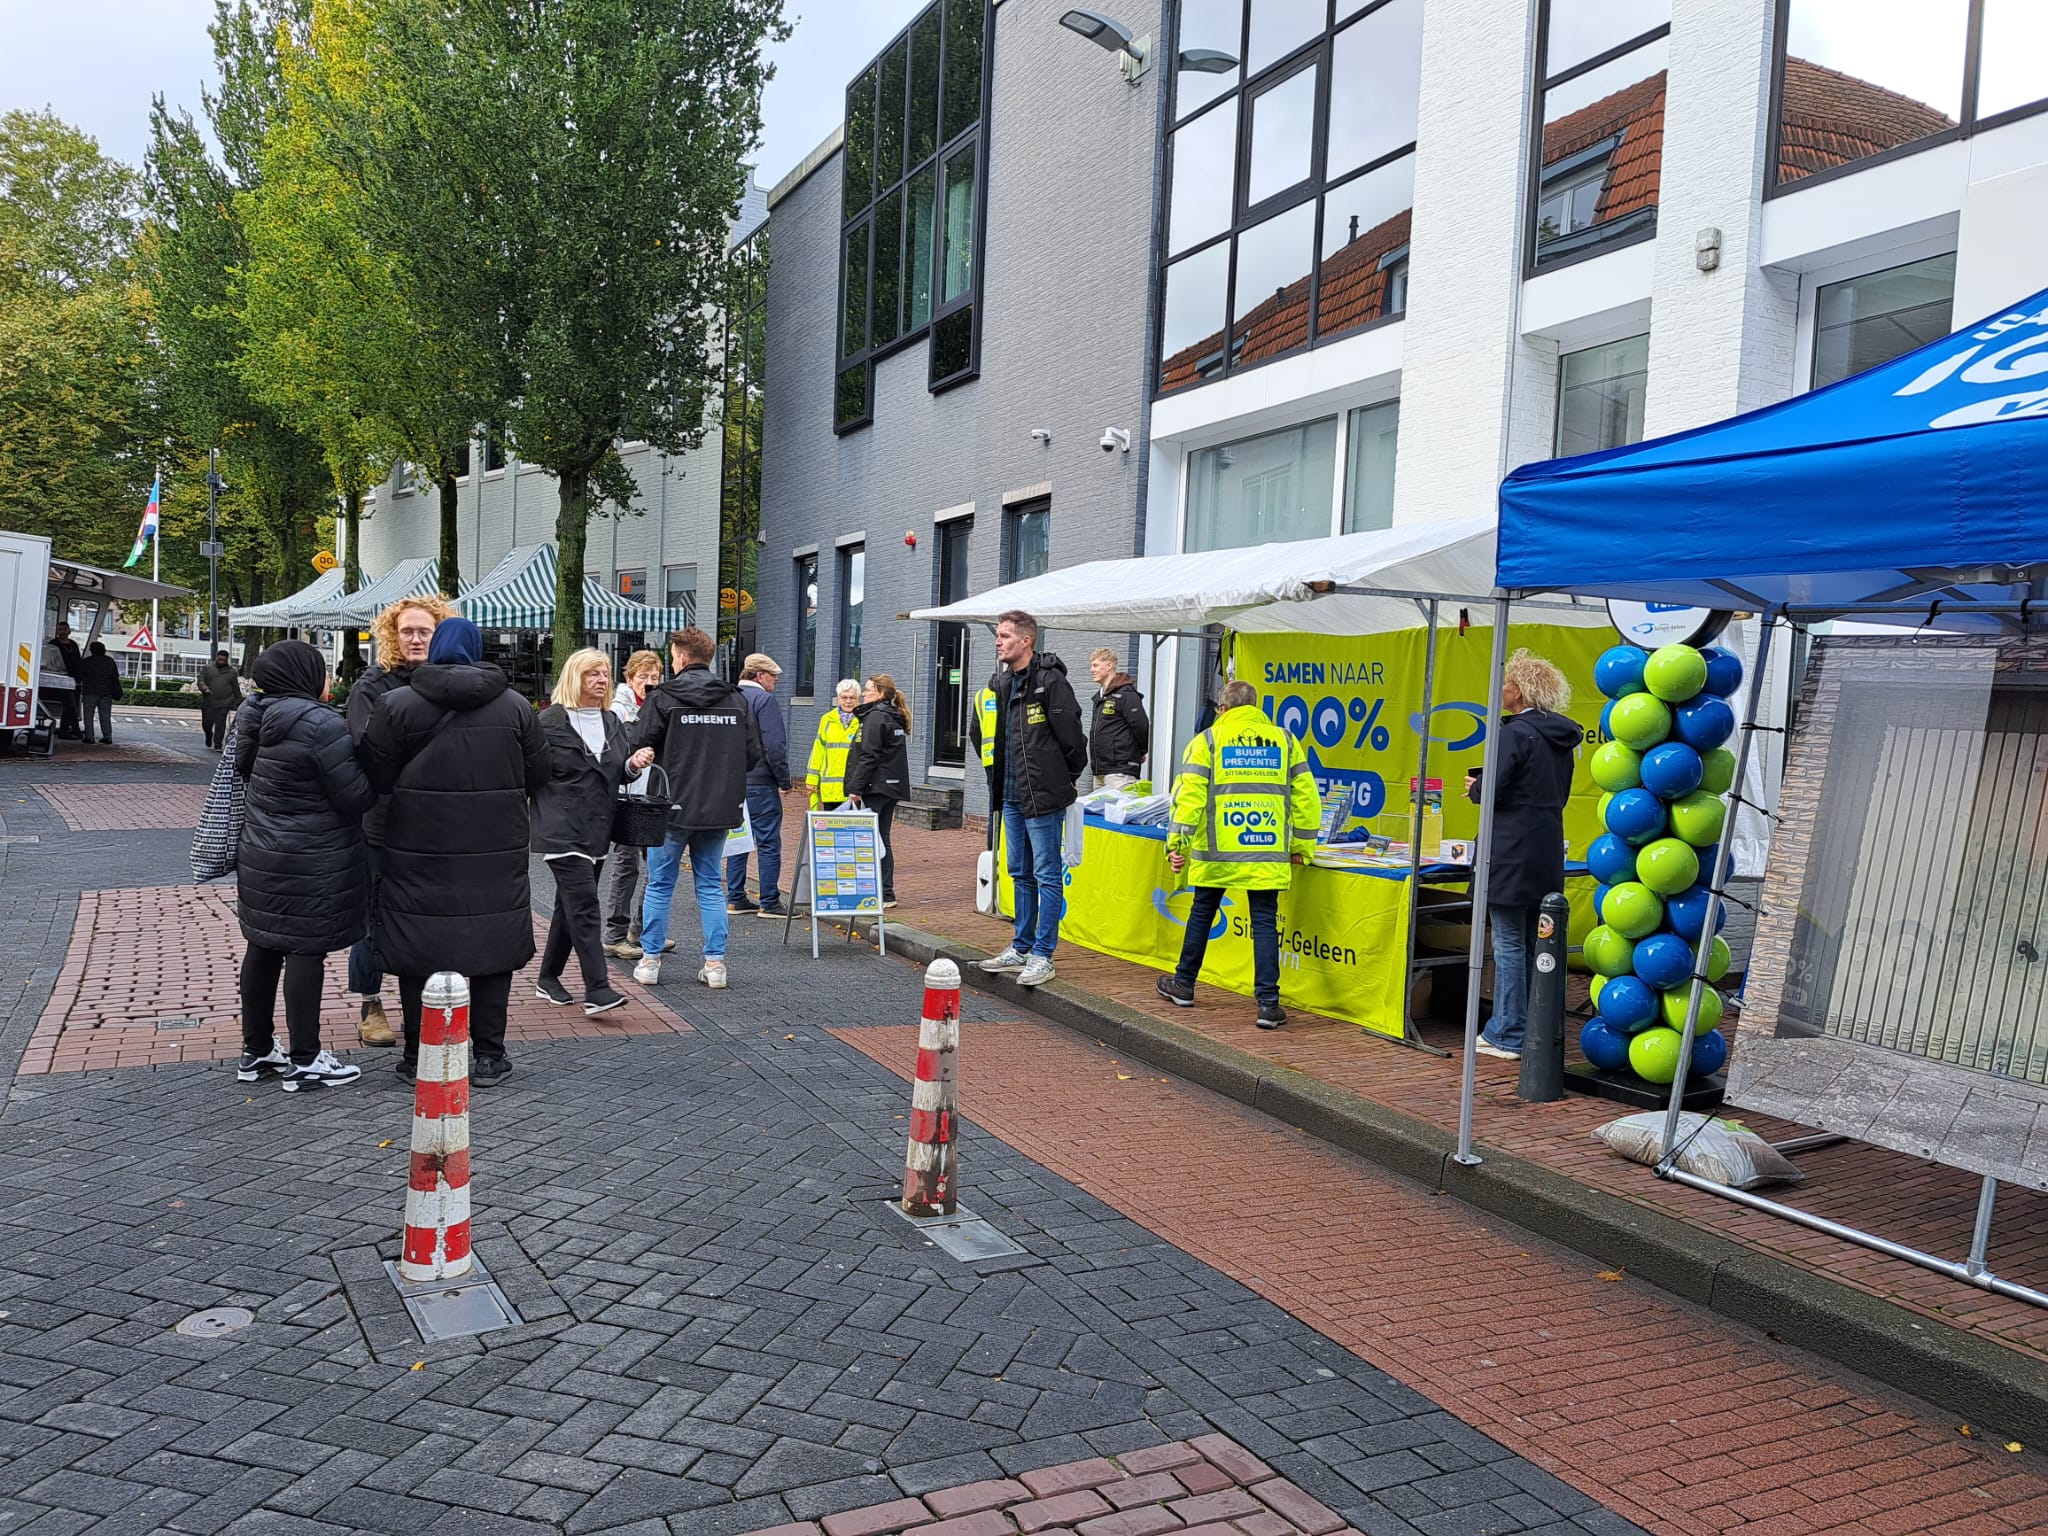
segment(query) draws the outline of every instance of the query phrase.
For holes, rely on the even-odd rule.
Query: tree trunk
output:
[[[556,533],[558,572],[551,667],[557,667],[581,644],[584,630],[584,595],[585,557],[591,502],[588,468],[562,471],[558,477],[559,503]]]
[[[443,475],[438,482],[439,500],[439,582],[442,595],[452,600],[460,594],[459,569],[458,484],[452,470]]]
[[[351,596],[362,588],[362,574],[359,557],[362,493],[360,488],[352,486],[344,495],[345,544],[343,592]],[[358,628],[352,624],[345,628],[341,669],[343,679],[351,684],[363,669]]]

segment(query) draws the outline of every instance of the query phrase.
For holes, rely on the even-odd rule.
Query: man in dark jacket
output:
[[[94,742],[94,727],[97,720],[100,741],[111,745],[111,705],[124,692],[119,666],[109,654],[103,642],[96,640],[90,643],[89,652],[78,664],[74,672],[80,702],[83,740],[87,745]]]
[[[60,719],[56,735],[62,739],[76,739],[80,736],[79,707],[76,680],[82,659],[81,652],[68,623],[59,621],[54,627],[52,642],[59,656],[64,676],[73,679],[73,687],[62,692],[58,699]]]
[[[529,802],[551,775],[548,748],[530,705],[510,689],[502,669],[481,662],[481,633],[466,619],[448,618],[436,627],[426,664],[378,702],[359,751],[371,782],[385,798],[383,867],[374,907],[374,933],[381,966],[399,978],[406,1040],[399,1075],[411,1077],[417,1059],[424,987],[429,976],[446,969],[469,977],[473,1084],[487,1086],[510,1074],[504,1034],[512,977],[535,953],[528,867]]]
[[[1102,647],[1091,654],[1090,670],[1097,687],[1089,738],[1090,771],[1097,787],[1123,788],[1139,779],[1149,747],[1149,723],[1142,696],[1132,677],[1118,668],[1116,653]]]
[[[989,685],[995,696],[994,771],[1001,774],[1002,827],[1016,911],[1013,941],[1000,954],[980,963],[985,972],[1017,972],[1019,985],[1036,986],[1052,978],[1064,884],[1061,854],[1064,812],[1076,799],[1075,781],[1088,763],[1079,705],[1059,657],[1035,652],[1038,624],[1030,614],[1014,610],[1000,617],[995,633],[999,666]]]
[[[204,741],[209,750],[222,750],[227,723],[234,718],[242,699],[241,678],[226,649],[216,650],[212,659],[199,668],[196,676]]]
[[[780,898],[782,815],[781,797],[793,788],[788,761],[787,727],[773,696],[782,669],[765,653],[751,653],[743,661],[739,690],[751,710],[759,738],[761,758],[747,773],[745,802],[758,856],[760,901],[749,900],[745,888],[747,856],[743,853],[726,859],[727,911],[733,914],[752,912],[767,919],[787,916]]]
[[[704,940],[704,959],[696,978],[716,990],[727,986],[725,951],[728,929],[723,853],[729,833],[741,824],[749,773],[763,760],[755,713],[739,690],[708,670],[715,644],[707,633],[694,627],[672,633],[668,639],[674,675],[646,697],[632,731],[632,748],[653,747],[675,801],[665,844],[648,852],[648,876],[640,929],[643,956],[634,969],[634,980],[644,985],[658,984],[672,901],[681,865],[687,854],[692,869]]]

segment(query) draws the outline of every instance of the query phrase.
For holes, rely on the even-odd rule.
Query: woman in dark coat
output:
[[[252,671],[259,693],[243,706],[237,718],[235,772],[246,781],[246,808],[237,861],[238,911],[247,946],[241,967],[240,990],[244,1051],[236,1077],[246,1083],[280,1072],[287,1092],[348,1083],[361,1073],[320,1047],[319,1019],[326,953],[347,949],[367,928],[368,863],[361,821],[375,797],[357,762],[344,718],[325,702],[327,675],[322,654],[304,641],[288,640],[266,649]],[[290,1051],[279,1052],[274,1036],[276,996],[282,976]]]
[[[455,971],[469,978],[473,1084],[490,1085],[510,1073],[504,1038],[512,977],[534,954],[528,871],[529,801],[549,780],[548,750],[530,705],[512,691],[501,668],[481,662],[481,633],[465,618],[448,618],[435,629],[427,663],[415,669],[408,685],[383,695],[358,750],[371,781],[386,800],[384,860],[372,918],[380,966],[399,978],[405,1032],[399,1075],[410,1078],[416,1070],[424,984],[437,971]]]
[[[627,1001],[608,984],[599,878],[608,848],[615,797],[626,774],[630,754],[623,722],[608,708],[611,685],[608,657],[596,649],[574,651],[563,665],[549,706],[538,716],[550,759],[550,777],[534,802],[532,846],[547,861],[555,889],[553,912],[536,985],[538,996],[563,1007],[574,1001],[560,979],[573,947],[585,987],[585,1013],[596,1016]]]
[[[1584,728],[1563,713],[1571,699],[1570,685],[1554,664],[1520,649],[1507,662],[1500,701],[1505,712],[1496,758],[1496,789],[1487,899],[1495,962],[1494,1011],[1476,1049],[1502,1059],[1519,1059],[1526,1021],[1528,969],[1540,903],[1546,894],[1564,891],[1564,808],[1569,797],[1577,750],[1584,738]],[[1472,770],[1465,781],[1469,799],[1480,799],[1480,773]]]
[[[889,674],[874,674],[865,683],[862,704],[856,709],[860,732],[847,757],[844,783],[848,805],[875,810],[883,849],[880,871],[884,906],[895,906],[893,826],[894,809],[909,793],[908,737],[911,726],[910,705]]]

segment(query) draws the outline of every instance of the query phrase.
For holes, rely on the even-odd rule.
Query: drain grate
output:
[[[158,1016],[155,1022],[155,1028],[160,1032],[185,1031],[196,1030],[205,1027],[206,1021],[202,1016],[184,1014]]]

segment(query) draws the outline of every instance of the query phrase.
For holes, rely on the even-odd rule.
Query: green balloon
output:
[[[1736,763],[1734,754],[1725,747],[1718,747],[1701,754],[1703,773],[1701,789],[1717,795],[1726,793],[1733,786]]]
[[[1600,997],[1609,978],[1604,975],[1596,973],[1589,984],[1589,998],[1597,1010]]]
[[[1615,740],[1638,753],[1645,752],[1667,740],[1673,727],[1669,706],[1649,693],[1635,693],[1615,701],[1609,714],[1608,727]]]
[[[1590,773],[1595,784],[1611,793],[1640,786],[1641,754],[1618,739],[1599,746],[1593,754],[1590,763]]]
[[[1614,797],[1613,792],[1606,792],[1601,794],[1596,804],[1596,820],[1599,827],[1604,831],[1606,827],[1606,821],[1608,808]]]
[[[1644,675],[1645,685],[1652,694],[1668,703],[1682,703],[1697,695],[1707,682],[1707,668],[1705,657],[1690,645],[1672,644],[1654,651],[1645,664]]]
[[[1638,1076],[1654,1084],[1669,1084],[1675,1077],[1682,1037],[1677,1030],[1661,1027],[1654,1027],[1640,1032],[1631,1038],[1629,1050],[1630,1065]]]
[[[1690,997],[1690,982],[1662,993],[1660,999],[1660,1012],[1665,1024],[1675,1031],[1682,1031]],[[1704,1035],[1719,1026],[1724,1010],[1723,996],[1711,987],[1703,988],[1695,1038]]]
[[[1603,977],[1613,977],[1632,973],[1634,942],[1604,923],[1587,934],[1582,947],[1584,957],[1593,970]]]
[[[1699,858],[1693,847],[1680,839],[1667,837],[1653,841],[1637,854],[1637,879],[1658,895],[1667,897],[1679,894],[1693,885],[1699,877]]]
[[[1647,937],[1663,924],[1664,902],[1646,885],[1638,881],[1619,883],[1610,888],[1604,900],[1602,909],[1605,925],[1631,941]]]
[[[1731,952],[1725,939],[1717,935],[1711,941],[1707,972],[1710,980],[1717,982],[1725,977],[1730,967],[1732,960]]]
[[[1698,790],[1670,804],[1669,815],[1671,828],[1678,838],[1695,847],[1707,847],[1720,840],[1726,821],[1726,806],[1719,797],[1704,790]]]

